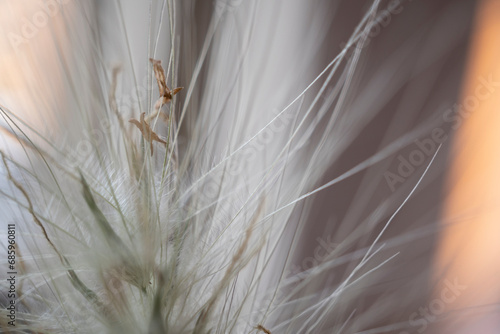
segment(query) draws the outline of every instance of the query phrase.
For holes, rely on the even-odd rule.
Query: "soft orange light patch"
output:
[[[449,279],[456,279],[467,287],[461,296],[451,305],[447,305],[447,309],[455,309],[477,305],[483,305],[500,301],[500,122],[500,0],[484,0],[479,4],[462,94],[462,104],[467,105],[459,117],[461,122],[454,145],[452,169],[448,186],[450,193],[446,201],[443,220],[448,224],[443,233],[436,265],[436,275],[442,274]]]
[[[72,24],[77,7],[76,3],[72,1],[55,1],[18,0],[14,1],[0,1],[0,74],[0,104],[17,115],[31,126],[44,134],[43,128],[50,128],[54,133],[59,127],[58,121],[64,117],[63,112],[67,102],[66,89],[67,85],[65,69],[62,65],[64,60],[68,67],[72,66],[70,55],[72,54],[68,25]]]

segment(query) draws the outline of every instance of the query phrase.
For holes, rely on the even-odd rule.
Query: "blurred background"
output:
[[[306,212],[306,227],[301,232],[293,262],[299,273],[322,261],[317,257],[328,247],[335,248],[356,233],[367,229],[373,231],[349,246],[344,252],[366,249],[381,230],[387,247],[376,256],[382,260],[399,251],[399,256],[370,279],[345,307],[346,314],[330,321],[345,319],[355,306],[356,312],[371,314],[354,325],[357,333],[498,333],[500,328],[497,304],[500,299],[500,194],[500,159],[497,151],[500,138],[500,0],[404,0],[379,2],[380,18],[372,28],[363,49],[348,56],[360,58],[342,107],[344,112],[353,116],[333,130],[353,139],[328,145],[344,145],[318,183],[324,184],[395,143],[394,152],[369,168],[313,196],[296,209],[296,216]],[[111,69],[118,64],[122,70],[117,99],[127,114],[146,103],[150,85],[148,55],[153,47],[157,59],[168,59],[170,46],[177,45],[179,82],[186,83],[192,78],[196,59],[203,52],[211,22],[220,5],[217,1],[191,0],[177,3],[176,16],[177,24],[176,39],[171,41],[168,32],[159,37],[151,31],[169,30],[168,7],[161,1],[0,0],[0,103],[49,139],[41,147],[50,147],[49,141],[63,142],[68,149],[77,144],[68,134],[79,129],[81,120],[67,110],[92,110],[108,102],[102,88],[111,84]],[[300,70],[305,82],[309,82],[342,50],[353,31],[373,2],[361,0],[298,1],[294,10],[276,0],[272,11],[261,9],[267,5],[256,0],[258,22],[285,17],[276,28],[280,48],[269,53],[268,72],[283,65],[283,72]],[[23,159],[22,150],[7,122],[3,118],[0,148]],[[239,24],[237,15],[251,15],[246,10],[253,0],[233,1],[228,4],[235,14],[225,13],[225,24]],[[347,260],[336,273],[326,276],[318,286],[337,285],[353,265]],[[385,224],[417,184],[417,188],[386,230]],[[310,45],[315,45],[304,64],[294,58]],[[2,226],[6,226],[11,216],[5,204],[0,215]],[[286,88],[297,84],[278,77],[272,83]],[[210,75],[210,68],[202,68],[200,78]],[[404,330],[392,324],[407,324]],[[453,314],[452,321],[441,316]],[[419,181],[427,167],[426,177]]]

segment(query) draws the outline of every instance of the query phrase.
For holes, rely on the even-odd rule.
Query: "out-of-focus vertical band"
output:
[[[446,298],[442,302],[448,311],[500,302],[500,0],[481,0],[478,5],[460,103],[455,114],[448,117],[457,131],[452,153],[452,165],[448,185],[448,192],[444,212],[444,228],[440,244],[435,270],[440,282],[434,297],[441,299],[445,296],[451,296],[447,283],[457,284],[456,298]],[[489,333],[488,325],[482,323],[481,333]]]

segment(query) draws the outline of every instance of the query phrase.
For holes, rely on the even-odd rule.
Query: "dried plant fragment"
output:
[[[172,90],[169,89],[166,83],[166,78],[165,73],[160,60],[157,60],[150,58],[151,63],[153,64],[153,68],[157,82],[160,96],[155,105],[155,109],[158,110],[162,107],[161,106],[171,101],[174,95],[176,95],[179,91],[183,89],[183,87],[178,87]]]
[[[129,122],[132,123],[138,127],[142,134],[145,140],[146,140],[150,143],[151,155],[153,155],[153,141],[156,141],[162,143],[166,145],[167,143],[163,140],[152,130],[150,126],[145,120],[145,113],[143,112],[140,117],[140,123],[138,120],[134,119],[130,119]]]
[[[118,80],[118,75],[121,71],[121,67],[119,66],[115,66],[112,71],[112,79],[108,98],[108,102],[110,107],[113,112],[117,117],[121,128],[126,134],[124,121],[118,109],[118,106],[116,100],[116,91]]]
[[[271,332],[263,326],[259,324],[257,327],[254,328],[257,329],[259,331],[263,332],[267,334],[271,334]]]

